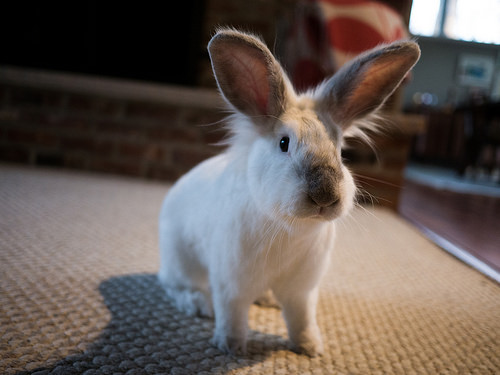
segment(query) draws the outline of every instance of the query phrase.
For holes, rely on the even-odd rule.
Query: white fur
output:
[[[180,179],[169,191],[162,206],[159,224],[161,260],[159,278],[168,295],[180,310],[192,315],[215,316],[214,344],[228,353],[246,352],[247,317],[249,306],[271,289],[282,308],[293,348],[311,355],[320,354],[324,348],[316,320],[316,309],[319,282],[327,269],[335,235],[335,219],[348,213],[353,205],[355,187],[350,173],[342,163],[340,152],[342,133],[340,125],[327,123],[326,115],[318,110],[318,101],[315,95],[296,95],[284,75],[286,103],[271,123],[259,123],[259,118],[240,112],[237,105],[231,105],[236,113],[229,119],[233,135],[225,152],[203,162]],[[334,204],[317,205],[310,198],[308,173],[312,165],[326,165],[335,172],[335,177],[328,180],[339,199]],[[222,30],[216,36],[228,37],[230,42],[240,43],[243,51],[247,48],[269,53],[259,40],[248,35],[229,30]],[[280,138],[287,136],[290,140],[288,153],[279,148]],[[250,111],[258,111],[264,107],[259,106],[250,107]],[[263,59],[263,64],[275,64],[268,59]],[[320,177],[316,177],[321,183],[327,183]],[[273,65],[270,69],[280,69]]]
[[[328,265],[329,252],[333,246],[335,227],[333,222],[310,217],[294,218],[288,211],[293,208],[295,190],[292,183],[282,191],[275,180],[282,180],[284,185],[292,178],[284,172],[273,179],[272,173],[262,176],[256,172],[267,169],[274,170],[261,155],[265,146],[256,141],[247,156],[238,154],[233,150],[205,161],[179,180],[169,192],[162,207],[160,222],[161,263],[159,277],[179,309],[191,314],[212,315],[212,304],[217,316],[214,343],[222,349],[230,352],[245,351],[245,341],[248,307],[268,290],[272,290],[283,307],[291,338],[297,348],[302,348],[312,355],[322,352],[321,338],[315,322],[317,290],[317,285]],[[354,186],[350,180],[346,185],[346,195],[353,196]],[[259,206],[258,196],[265,193],[264,202],[269,208]],[[259,186],[276,186],[267,192],[260,191]],[[279,206],[273,205],[278,200]]]

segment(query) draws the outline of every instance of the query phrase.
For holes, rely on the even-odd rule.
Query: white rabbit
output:
[[[245,353],[249,305],[271,289],[282,308],[293,349],[313,356],[322,353],[323,345],[316,319],[318,285],[328,266],[335,236],[335,220],[348,212],[352,208],[356,189],[350,173],[342,163],[341,148],[345,134],[378,108],[395,89],[419,58],[420,50],[415,42],[400,42],[380,47],[361,55],[311,92],[299,95],[295,92],[282,68],[262,41],[255,36],[230,29],[221,29],[211,40],[208,47],[214,73],[221,93],[234,114],[228,119],[232,135],[225,152],[203,162],[185,175],[168,192],[162,207],[159,224],[161,262],[158,278],[178,309],[187,313],[215,317],[215,329],[212,341],[219,349],[232,354]]]

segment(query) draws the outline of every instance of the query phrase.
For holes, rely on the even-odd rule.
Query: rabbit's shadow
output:
[[[214,326],[213,320],[188,316],[177,311],[168,300],[155,275],[149,274],[138,274],[111,278],[102,282],[99,289],[111,314],[111,320],[99,337],[84,353],[67,357],[49,368],[39,369],[40,374],[61,373],[67,374],[76,373],[94,374],[99,373],[128,373],[131,369],[134,374],[149,373],[171,373],[182,374],[224,372],[245,366],[249,366],[262,361],[274,351],[288,350],[286,339],[279,336],[261,333],[253,331],[249,332],[248,353],[245,357],[235,357],[226,355],[211,345],[210,340]]]

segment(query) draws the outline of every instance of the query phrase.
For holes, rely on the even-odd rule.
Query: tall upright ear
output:
[[[378,109],[399,85],[407,73],[416,63],[420,56],[420,48],[416,43],[409,41],[404,42],[398,42],[370,50],[345,65],[331,78],[318,88],[317,92],[320,109],[330,115],[333,121],[344,129],[348,127],[353,121],[358,120]]]
[[[224,98],[237,110],[249,116],[278,117],[284,110],[287,98],[287,82],[281,67],[264,43],[254,36],[229,29],[224,29],[217,32],[208,45],[208,49],[212,64],[213,71],[219,88]]]

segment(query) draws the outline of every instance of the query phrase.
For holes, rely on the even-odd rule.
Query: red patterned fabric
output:
[[[407,29],[400,15],[390,7],[377,1],[361,0],[318,0],[320,6],[321,16],[327,24],[328,36],[336,68],[338,68],[359,54],[380,44],[391,42],[408,37]]]
[[[348,61],[364,51],[383,43],[387,43],[408,37],[408,32],[401,15],[385,4],[371,0],[307,0],[298,2],[293,19],[288,28],[284,49],[284,62],[287,67],[294,85],[301,91],[314,86],[333,73]]]

